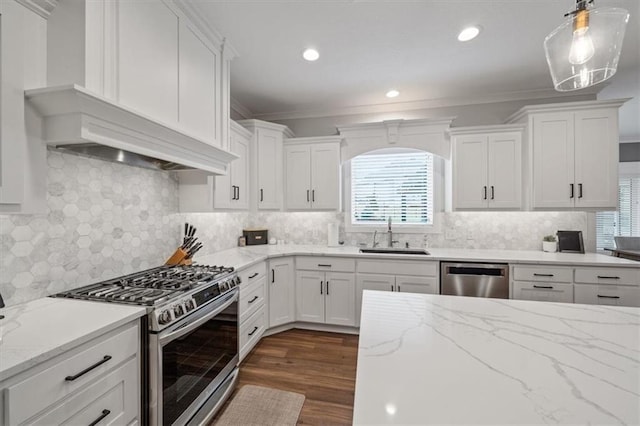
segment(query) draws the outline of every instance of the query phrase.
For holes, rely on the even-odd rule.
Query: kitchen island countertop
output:
[[[407,259],[414,260],[437,261],[490,262],[521,264],[618,267],[633,268],[638,269],[638,277],[640,281],[640,262],[594,253],[577,254],[573,253],[548,253],[540,251],[510,250],[456,249],[428,248],[430,255],[378,254],[368,254],[360,253],[358,247],[347,246],[331,247],[316,245],[261,245],[233,248],[206,255],[196,256],[195,261],[204,264],[232,266],[239,270],[265,260],[285,256],[302,255],[349,257],[361,259]]]
[[[353,424],[638,424],[640,420],[640,309],[540,302],[364,291],[358,356]]]
[[[0,311],[6,317],[0,320],[0,381],[6,379],[98,336],[146,314],[146,307],[46,297],[26,303],[5,308]]]

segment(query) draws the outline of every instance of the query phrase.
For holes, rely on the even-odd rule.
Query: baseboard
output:
[[[351,334],[355,335],[359,334],[359,327],[354,327],[314,323],[302,322],[295,322],[281,325],[268,329],[264,332],[263,337],[269,336],[293,329],[299,329],[317,331],[338,333]]]

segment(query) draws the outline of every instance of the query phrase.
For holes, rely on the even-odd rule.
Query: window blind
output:
[[[620,177],[619,181],[618,210],[610,212],[598,212],[596,215],[596,229],[597,249],[611,248],[615,247],[614,236],[640,236],[640,176],[634,176],[632,177]]]
[[[416,151],[416,152],[386,154],[376,153],[366,154],[355,157],[351,162],[351,222],[355,225],[366,225],[379,224],[387,221],[390,216],[394,224],[419,225],[433,225],[433,155],[429,153]]]

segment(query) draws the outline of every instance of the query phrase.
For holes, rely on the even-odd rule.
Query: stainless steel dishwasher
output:
[[[441,294],[446,295],[453,295],[477,297],[498,298],[509,299],[509,269],[507,264],[465,263],[455,263],[441,262]]]

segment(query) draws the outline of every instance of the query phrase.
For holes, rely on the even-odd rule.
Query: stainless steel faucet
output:
[[[387,237],[388,243],[387,247],[390,248],[392,248],[394,243],[396,243],[399,241],[393,240],[392,224],[392,220],[390,216],[388,219],[388,224]]]

